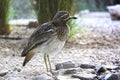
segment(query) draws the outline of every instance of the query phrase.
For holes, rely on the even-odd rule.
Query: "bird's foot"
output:
[[[52,71],[45,72],[43,73],[51,77],[55,80],[61,80],[59,79],[58,78],[58,71],[56,71],[52,70]]]
[[[59,72],[54,70],[51,70],[50,73],[51,73],[53,78],[55,79],[53,80],[59,80],[58,77]]]

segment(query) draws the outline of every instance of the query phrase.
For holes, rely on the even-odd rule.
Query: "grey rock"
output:
[[[111,16],[112,20],[120,20],[120,5],[114,5],[112,6],[108,6],[107,8]]]
[[[55,65],[56,70],[63,69],[71,68],[75,68],[76,67],[74,62],[70,61],[66,61],[68,62],[58,63]]]
[[[33,80],[54,80],[54,79],[46,74],[42,74],[42,75],[35,76]]]
[[[96,73],[99,75],[107,70],[106,69],[106,68],[102,66],[96,68]]]
[[[4,76],[9,72],[6,70],[1,70],[0,72],[0,76]]]
[[[2,77],[0,77],[0,80],[6,80]]]
[[[112,74],[108,74],[101,80],[120,80],[120,73],[114,73]]]
[[[96,67],[94,65],[88,64],[80,64],[80,67],[86,69],[94,69]]]
[[[22,70],[19,68],[14,68],[13,71],[16,71],[20,72]]]
[[[24,80],[19,77],[9,77],[5,80]]]
[[[115,62],[119,67],[120,65],[120,60],[118,60],[116,61]]]
[[[94,74],[82,74],[76,73],[78,74],[73,74],[72,77],[75,78],[79,78],[81,80],[95,80],[93,79],[97,76]]]
[[[63,64],[61,63],[59,63],[55,65],[55,68],[56,70],[63,69]]]
[[[68,69],[64,71],[64,74],[73,74],[77,73],[77,69]]]
[[[117,66],[105,65],[104,67],[108,70],[115,70],[119,69],[119,66]]]

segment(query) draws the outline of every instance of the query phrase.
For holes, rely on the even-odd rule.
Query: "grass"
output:
[[[69,23],[70,29],[70,33],[68,38],[68,42],[70,39],[70,41],[76,38],[78,34],[80,34],[82,30],[82,28],[78,26],[79,25],[75,22],[77,21],[72,21]]]

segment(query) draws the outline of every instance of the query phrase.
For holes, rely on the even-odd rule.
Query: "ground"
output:
[[[107,13],[85,13],[87,14],[82,15],[84,14],[76,15],[79,16],[79,17],[77,21],[78,27],[82,28],[81,32],[80,32],[74,40],[70,41],[68,41],[63,49],[60,53],[50,55],[51,60],[53,69],[55,64],[61,62],[69,61],[73,61],[78,65],[82,63],[91,64],[98,66],[103,65],[114,65],[114,62],[118,60],[120,60],[120,21],[112,21],[109,14]],[[33,79],[34,76],[39,75],[46,72],[44,63],[43,59],[43,55],[36,54],[30,62],[24,67],[22,67],[22,64],[24,59],[25,58],[20,56],[24,46],[27,39],[31,34],[34,30],[35,29],[29,29],[25,27],[22,27],[18,28],[13,28],[13,32],[12,30],[11,36],[20,36],[25,38],[21,40],[8,40],[0,39],[0,72],[5,72],[6,70],[7,74],[5,76],[1,77],[0,76],[0,80],[2,79],[5,80],[15,77],[17,77],[21,80],[29,80]]]

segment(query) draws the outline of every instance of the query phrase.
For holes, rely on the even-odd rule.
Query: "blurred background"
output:
[[[9,19],[17,19],[26,18],[24,19],[29,18],[27,19],[32,18],[36,18],[35,12],[34,11],[30,2],[30,0],[10,0],[10,14]],[[120,0],[75,0],[74,5],[75,3],[74,8],[76,12],[78,12],[82,10],[98,11],[107,11],[107,6],[118,4],[120,4]]]
[[[45,22],[52,20],[52,19],[56,12],[60,10],[64,10],[68,11],[71,15],[75,15],[79,16],[83,13],[84,14],[91,12],[105,12],[112,11],[110,7],[110,10],[106,7],[118,4],[120,4],[120,0],[65,0],[67,1],[59,0],[50,0],[52,1],[46,0],[45,1],[39,0],[4,0],[6,1],[1,1],[0,11],[1,23],[2,23],[0,27],[1,28],[0,31],[1,31],[0,34],[8,34],[10,33],[10,29],[7,27],[9,27],[8,22],[11,25],[20,25],[25,26],[23,25],[30,27],[35,27]],[[118,12],[120,11],[116,11],[112,10],[115,11],[111,13]],[[71,24],[72,27],[72,24],[76,24],[74,23]],[[3,27],[4,26],[6,27]]]

